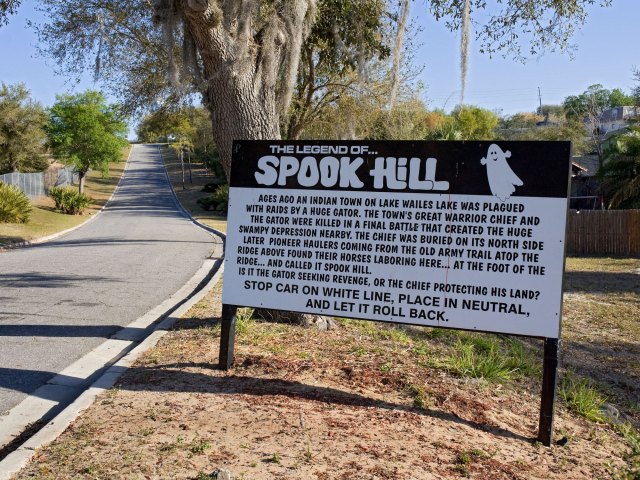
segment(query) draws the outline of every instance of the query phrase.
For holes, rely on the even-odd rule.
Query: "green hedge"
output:
[[[211,196],[199,199],[197,202],[204,210],[220,212],[225,215],[228,209],[229,187],[226,183],[217,187],[215,191]]]
[[[80,194],[76,189],[69,187],[54,187],[50,189],[49,195],[53,198],[57,210],[66,214],[77,215],[82,214],[85,209],[92,203],[92,199],[88,196],[84,194]]]
[[[7,184],[0,182],[0,222],[7,223],[24,223],[28,222],[32,211],[32,206],[27,196],[16,186]]]

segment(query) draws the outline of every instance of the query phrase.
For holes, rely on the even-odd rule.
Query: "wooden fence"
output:
[[[636,257],[640,257],[640,210],[570,210],[568,215],[567,236],[567,255],[606,255]]]

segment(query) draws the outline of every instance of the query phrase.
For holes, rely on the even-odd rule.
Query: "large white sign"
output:
[[[334,316],[554,338],[559,337],[567,199],[568,156],[554,160],[563,164],[564,178],[557,182],[534,180],[534,175],[545,175],[544,165],[516,165],[516,152],[528,152],[521,161],[531,156],[531,148],[522,148],[536,143],[508,143],[509,148],[476,142],[438,143],[436,151],[428,152],[433,143],[399,143],[350,143],[332,144],[333,151],[321,152],[318,146],[301,143],[245,142],[245,153],[240,160],[244,172],[231,180],[223,301],[227,304],[326,314]],[[547,150],[555,146],[564,155],[569,145],[546,142]],[[405,156],[381,156],[380,151],[386,147]],[[449,159],[443,144],[454,147]],[[513,158],[513,169],[506,159]],[[350,154],[356,146],[359,154]]]

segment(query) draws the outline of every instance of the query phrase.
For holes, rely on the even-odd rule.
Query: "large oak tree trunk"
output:
[[[248,139],[280,139],[280,114],[285,115],[289,106],[297,73],[302,42],[309,32],[316,0],[283,0],[274,3],[274,10],[269,17],[258,20],[259,2],[232,0],[222,2],[198,0],[185,1],[184,16],[185,26],[194,42],[203,64],[206,102],[211,113],[214,138],[219,150],[221,162],[228,177],[230,171],[233,140]]]
[[[280,139],[280,134],[274,99],[264,95],[259,95],[253,90],[250,72],[242,72],[235,75],[230,75],[210,81],[208,87],[208,93],[214,138],[219,151],[221,162],[228,177],[231,169],[232,147],[233,140]],[[226,84],[232,84],[232,89],[224,88]]]
[[[207,2],[203,0],[191,0],[186,2],[184,21],[200,55],[204,69],[206,103],[211,115],[214,138],[219,151],[221,163],[228,178],[231,170],[233,140],[280,140],[280,113],[285,114],[288,108],[297,72],[301,45],[310,28],[310,17],[314,8],[315,0],[284,0],[279,3],[280,14],[275,14],[261,25],[259,34],[252,33],[255,2],[247,1]],[[293,322],[325,330],[335,327],[334,320],[329,317],[262,309],[256,313],[269,320]]]

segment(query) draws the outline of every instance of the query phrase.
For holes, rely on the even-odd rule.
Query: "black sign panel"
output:
[[[235,187],[262,188],[307,188],[319,190],[351,190],[393,192],[421,192],[429,194],[493,195],[502,199],[510,197],[566,197],[568,192],[568,176],[570,161],[570,142],[507,142],[485,141],[452,142],[434,141],[236,141],[233,150],[233,163],[230,186]]]

